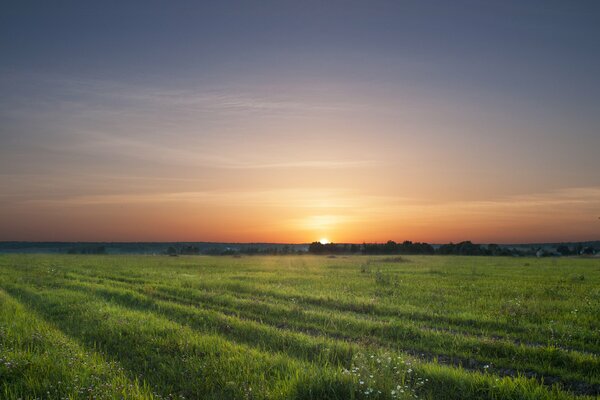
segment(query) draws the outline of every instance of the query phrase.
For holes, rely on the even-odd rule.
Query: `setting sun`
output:
[[[321,238],[319,241],[320,243],[324,245],[327,244],[332,243],[326,238]]]

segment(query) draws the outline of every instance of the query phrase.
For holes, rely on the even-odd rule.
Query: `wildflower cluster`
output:
[[[363,398],[386,399],[400,399],[419,398],[418,392],[420,388],[425,385],[428,380],[417,376],[412,367],[411,361],[405,359],[399,356],[386,353],[382,354],[373,354],[369,355],[361,353],[354,355],[350,369],[343,369],[342,373],[354,377],[357,388],[357,398]]]

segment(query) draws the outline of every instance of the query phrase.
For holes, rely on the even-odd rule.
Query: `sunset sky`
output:
[[[50,2],[8,1],[0,9],[0,240],[71,241],[167,241],[310,242],[325,237],[335,242],[410,240],[436,243],[465,240],[499,243],[600,240],[600,3],[596,1],[363,1],[304,1]]]

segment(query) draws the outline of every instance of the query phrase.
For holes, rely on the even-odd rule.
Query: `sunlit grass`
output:
[[[600,307],[600,259],[527,259],[472,257],[405,257],[398,259],[358,256],[333,258],[308,256],[232,257],[90,256],[0,255],[0,397],[9,399],[44,398],[101,398],[362,399],[446,398],[543,399],[583,397],[597,394],[600,387],[600,323],[597,317]]]

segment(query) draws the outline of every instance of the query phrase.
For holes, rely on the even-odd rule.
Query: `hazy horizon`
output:
[[[26,1],[4,5],[0,20],[0,216],[0,241],[186,241],[307,243],[325,238],[338,243],[382,242],[391,239],[442,243],[466,240],[483,243],[574,242],[600,240],[600,47],[600,6],[594,2],[345,2],[179,2],[175,4],[144,2],[82,4],[78,2],[36,3]]]

